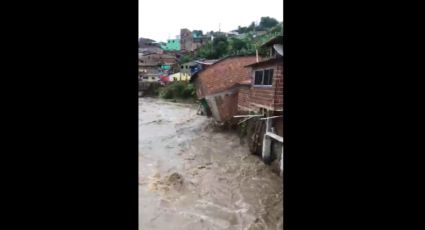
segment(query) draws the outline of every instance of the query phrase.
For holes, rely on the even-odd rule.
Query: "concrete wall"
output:
[[[189,81],[190,79],[190,75],[188,74],[182,73],[178,72],[180,73],[176,73],[169,76],[169,81]]]
[[[186,74],[190,74],[191,72],[190,66],[194,65],[196,63],[194,62],[190,62],[186,63],[180,64],[179,68],[179,72]]]
[[[275,131],[277,135],[282,136],[283,136],[284,123],[283,122],[283,116],[282,118],[278,118],[274,119],[273,127],[275,128]],[[273,114],[276,115],[283,115],[283,113],[279,113],[281,114]]]

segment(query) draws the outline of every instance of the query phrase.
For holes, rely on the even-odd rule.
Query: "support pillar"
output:
[[[283,154],[283,145],[282,147],[281,160],[280,164],[281,162],[280,169],[280,175],[282,178],[283,174],[283,159],[284,161]]]
[[[266,122],[266,131],[263,138],[262,153],[262,157],[263,161],[267,163],[268,164],[270,163],[271,155],[271,140],[269,136],[267,136],[267,132],[269,132],[271,128],[271,119],[267,119]]]

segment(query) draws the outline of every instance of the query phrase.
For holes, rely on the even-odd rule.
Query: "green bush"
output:
[[[194,85],[189,83],[185,89],[183,91],[183,95],[181,95],[185,98],[189,98],[193,97],[194,98],[196,94],[195,87],[193,86]]]
[[[175,99],[177,98],[182,99],[186,99],[195,97],[195,89],[193,85],[187,82],[181,81],[177,81],[169,84],[165,86],[160,90],[159,95],[161,98],[168,99]]]
[[[182,98],[187,84],[184,83],[186,82],[175,82],[171,85],[174,86],[173,92],[174,92],[175,97],[180,98]]]
[[[162,88],[159,93],[159,96],[162,98],[166,99],[170,99],[174,98],[173,92],[172,91],[168,89],[168,91],[166,88]]]

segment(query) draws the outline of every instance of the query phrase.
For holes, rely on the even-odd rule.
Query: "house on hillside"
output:
[[[250,80],[250,70],[244,67],[257,61],[255,56],[248,56],[236,55],[223,58],[217,61],[212,62],[202,61],[198,61],[199,64],[205,66],[201,70],[197,72],[192,76],[190,81],[193,82],[196,88],[197,98],[206,100],[215,120],[219,122],[224,122],[231,119],[237,112],[238,96],[237,94],[238,90],[238,83],[245,81]]]
[[[258,142],[261,143],[261,157],[267,162],[280,161],[280,171],[283,172],[283,95],[284,91],[283,82],[284,78],[283,67],[283,36],[276,36],[263,44],[261,47],[269,49],[268,55],[257,62],[245,66],[249,71],[251,78],[249,87],[244,87],[239,89],[238,98],[238,113],[247,114],[259,114],[262,118],[258,119],[257,123],[260,127],[264,127],[260,133]]]
[[[168,76],[168,74],[172,72],[176,69],[176,65],[177,61],[175,56],[167,54],[150,53],[146,55],[139,54],[139,76],[142,81],[156,82],[167,78],[161,76]]]
[[[189,67],[190,69],[190,73],[192,76],[196,74],[198,72],[212,65],[219,60],[213,59],[200,59],[202,60],[197,60],[193,62],[192,63]]]
[[[161,45],[161,48],[165,51],[180,51],[181,49],[180,39],[176,38],[177,39],[169,39],[168,38],[167,43]]]
[[[156,42],[154,40],[146,38],[139,38],[139,48],[145,48],[150,46],[154,46]]]
[[[163,49],[159,48],[161,47],[153,46],[148,46],[150,47],[139,48],[139,53],[143,55],[154,54],[162,54],[164,53]]]
[[[204,36],[202,31],[200,30],[195,30],[191,31],[185,28],[182,28],[180,34],[180,42],[181,50],[185,51],[192,52],[197,49],[203,45],[208,41],[207,36]]]
[[[249,112],[261,112],[266,111],[274,115],[280,115],[283,111],[283,36],[277,36],[266,42],[261,46],[269,49],[268,55],[262,58],[257,62],[252,63],[246,66],[249,70],[251,78],[251,87],[248,89],[241,90],[240,94],[243,94],[241,100],[244,98],[249,100],[241,101],[238,104],[238,110]]]
[[[145,54],[155,53],[162,54],[163,52],[163,51],[158,43],[153,40],[144,38],[140,38],[139,41],[139,53],[142,54],[147,55]]]
[[[153,64],[155,63],[149,64],[150,63],[145,64],[143,63],[139,63],[139,77],[141,81],[146,82],[158,82],[160,78],[161,70],[158,64]]]
[[[180,72],[176,73],[169,75],[169,81],[173,82],[178,81],[189,81],[190,79],[190,74],[186,73],[185,73]]]
[[[197,65],[197,63],[193,62],[186,62],[188,63],[184,63],[180,64],[179,72],[182,72],[180,73],[191,75],[191,67]]]
[[[189,30],[185,28],[182,28],[180,32],[180,40],[181,50],[188,51],[192,51],[192,42],[193,44],[192,32]]]

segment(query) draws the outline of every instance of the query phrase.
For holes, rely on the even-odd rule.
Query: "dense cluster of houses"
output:
[[[204,44],[211,37],[207,35],[203,35],[202,31],[197,30],[191,31],[187,29],[181,29],[180,35],[175,39],[168,39],[167,43],[157,43],[152,40],[143,38],[139,39],[139,78],[142,82],[166,84],[172,81],[190,81],[190,70],[189,63],[178,65],[178,59],[181,55],[192,52]]]
[[[185,63],[181,65],[178,65],[178,59],[185,54],[192,53],[212,39],[217,36],[227,36],[231,37],[236,35],[232,33],[218,32],[209,32],[205,34],[200,30],[195,30],[191,31],[185,28],[183,28],[175,39],[168,39],[166,43],[156,42],[150,39],[143,38],[139,39],[139,77],[142,82],[166,84],[172,81],[186,81],[190,79],[192,70],[204,65],[203,63],[210,62],[210,60],[198,60],[197,62]]]

